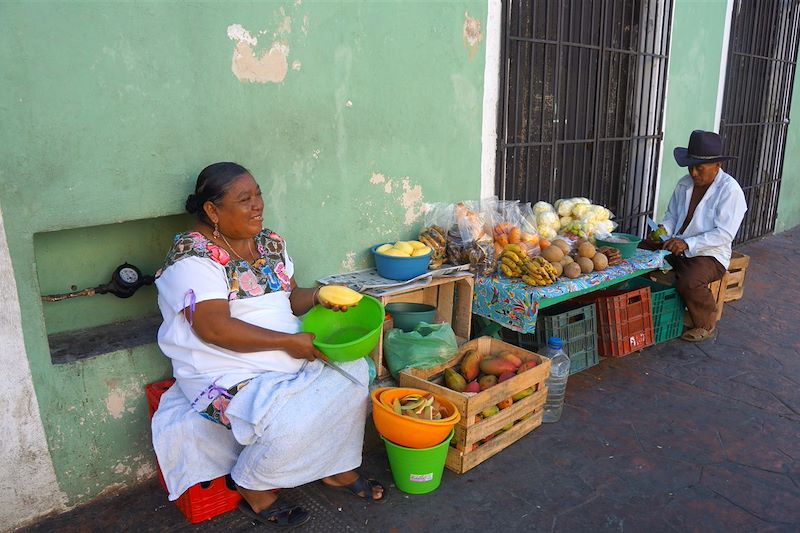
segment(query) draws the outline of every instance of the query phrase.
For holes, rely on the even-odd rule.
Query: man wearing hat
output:
[[[666,259],[672,265],[676,275],[676,288],[684,299],[694,327],[685,332],[681,338],[695,343],[712,337],[716,324],[716,302],[707,286],[711,282],[721,279],[729,266],[732,251],[731,246],[747,209],[744,193],[736,180],[721,169],[721,162],[736,158],[723,154],[721,137],[716,133],[698,130],[691,133],[688,148],[678,147],[674,149],[674,157],[679,166],[688,167],[689,173],[679,180],[669,202],[662,224],[669,238],[662,247],[672,253]]]

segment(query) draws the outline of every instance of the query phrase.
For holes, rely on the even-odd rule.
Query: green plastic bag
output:
[[[386,363],[392,375],[396,380],[400,371],[406,368],[429,368],[446,362],[454,356],[458,348],[455,334],[448,323],[432,324],[421,322],[412,331],[406,332],[396,328],[392,329],[386,334],[383,347]]]

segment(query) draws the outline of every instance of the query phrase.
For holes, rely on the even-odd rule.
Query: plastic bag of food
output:
[[[413,330],[408,332],[395,328],[386,333],[383,346],[386,363],[390,372],[396,379],[400,371],[406,368],[429,368],[449,361],[455,354],[458,348],[455,334],[450,325],[446,323],[432,324],[421,322],[415,326]]]
[[[536,227],[533,222],[535,217],[530,203],[524,203],[519,205],[520,218],[521,240],[520,245],[527,253],[528,257],[539,255],[540,251],[539,243],[540,239]]]
[[[446,239],[447,229],[453,224],[453,204],[445,203],[434,203],[427,204],[423,218],[423,225],[419,235],[418,240],[433,250],[430,261],[429,268],[434,269],[440,268],[447,258],[446,251]]]
[[[470,264],[470,270],[479,274],[488,275],[494,272],[496,266],[492,234],[492,212],[494,208],[494,199],[489,199],[483,203],[483,209],[481,202],[462,202],[454,206],[454,223],[447,232],[447,253],[450,263],[455,265]]]
[[[509,244],[518,244],[521,240],[519,202],[515,200],[497,200],[496,205],[493,229],[493,234],[495,253],[497,255],[501,254],[505,246]]]

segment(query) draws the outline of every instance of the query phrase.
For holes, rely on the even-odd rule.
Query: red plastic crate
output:
[[[208,520],[237,508],[241,498],[229,474],[215,479],[209,482],[205,482],[194,485],[184,492],[176,502],[177,507],[184,515],[190,523],[194,524]]]
[[[600,291],[576,298],[575,300],[585,302],[594,302],[598,321],[598,346],[600,355],[604,357],[622,357],[654,344],[654,332],[651,301],[651,294],[649,286],[631,290],[610,290]]]
[[[161,396],[174,384],[175,380],[173,377],[162,381],[152,383],[145,386],[145,391],[148,405],[149,417],[152,418],[159,405]]]
[[[190,523],[194,524],[204,521],[233,510],[237,508],[242,498],[229,474],[212,480],[196,484],[183,493],[176,501],[176,505]],[[146,385],[145,390],[148,404],[149,416],[152,417],[159,405],[161,395],[169,389],[175,381],[173,377],[165,380]],[[162,487],[167,490],[165,482],[159,466],[158,467],[158,476]]]

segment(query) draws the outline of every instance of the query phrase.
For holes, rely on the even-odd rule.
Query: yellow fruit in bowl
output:
[[[409,256],[414,252],[414,248],[409,242],[403,241],[397,241],[394,245],[395,248],[404,252]]]
[[[357,304],[362,299],[363,295],[345,286],[337,285],[333,285],[329,286],[324,286],[319,289],[318,296],[321,301],[334,305],[351,307]]]
[[[389,249],[382,252],[381,253],[385,255],[396,257],[410,257],[410,255],[402,250],[399,249],[394,247],[389,248]]]
[[[416,250],[423,248],[427,248],[425,244],[419,241],[415,240],[410,240],[412,241],[406,241]]]
[[[380,253],[384,253],[388,250],[394,247],[391,243],[387,243],[380,246],[376,249],[376,252]]]
[[[413,257],[423,256],[428,254],[431,252],[431,248],[428,247],[423,245],[421,248],[418,248],[413,251],[411,255]]]

